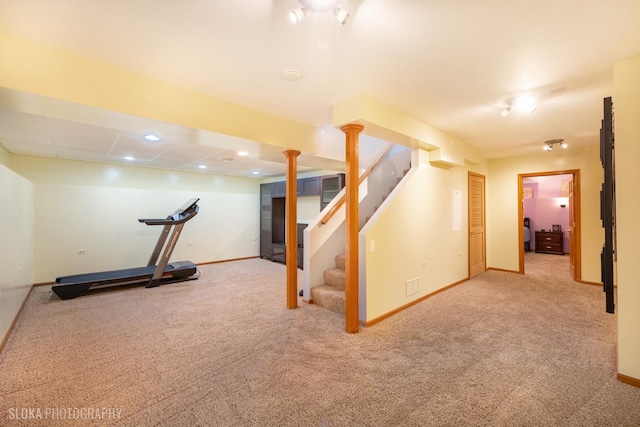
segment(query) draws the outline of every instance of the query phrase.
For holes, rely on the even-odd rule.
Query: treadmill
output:
[[[65,276],[56,278],[56,283],[52,287],[53,292],[64,300],[74,298],[90,290],[101,288],[124,285],[146,283],[147,288],[155,287],[161,284],[197,279],[194,275],[198,272],[195,264],[189,261],[168,262],[185,223],[197,215],[199,208],[197,204],[198,197],[190,200],[165,219],[139,219],[138,221],[147,225],[162,225],[163,229],[147,265],[142,267]],[[160,256],[160,261],[156,263]]]

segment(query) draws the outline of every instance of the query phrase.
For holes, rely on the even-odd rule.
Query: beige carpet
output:
[[[198,426],[640,426],[640,389],[616,381],[615,357],[615,316],[606,313],[602,288],[573,283],[568,276],[568,257],[527,253],[526,275],[491,271],[437,295],[355,335],[344,333],[344,317],[321,308],[302,304],[298,310],[285,309],[285,266],[258,259],[203,266],[200,280],[148,289],[137,287],[95,293],[67,301],[58,300],[48,287],[35,288],[0,357],[0,426],[73,425]],[[109,420],[53,419],[55,411],[71,418],[85,418],[98,413]],[[15,419],[36,416],[39,409],[42,419]]]

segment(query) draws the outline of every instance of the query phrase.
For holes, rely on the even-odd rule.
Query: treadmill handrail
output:
[[[138,219],[139,223],[144,223],[147,225],[175,225],[184,223],[189,220],[193,218],[197,214],[199,210],[199,206],[194,205],[192,210],[173,215],[163,219]]]

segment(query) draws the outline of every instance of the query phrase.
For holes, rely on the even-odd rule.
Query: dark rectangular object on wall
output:
[[[614,277],[613,266],[615,251],[615,185],[614,181],[615,177],[614,151],[615,149],[613,127],[613,106],[611,97],[604,98],[604,117],[600,134],[600,153],[604,171],[604,182],[601,194],[601,214],[603,225],[605,232],[605,238],[601,262],[601,270],[603,282],[603,288],[606,298],[606,313],[614,313],[615,308],[614,299]]]

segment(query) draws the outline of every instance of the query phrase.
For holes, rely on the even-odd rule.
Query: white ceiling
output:
[[[612,96],[612,63],[640,54],[640,1],[528,0],[340,0],[339,5],[350,12],[351,18],[345,26],[338,24],[331,13],[309,13],[299,25],[292,25],[287,13],[298,5],[297,0],[0,0],[0,31],[16,35],[225,100],[317,127],[331,123],[332,105],[362,93],[459,138],[489,158],[538,152],[546,139],[564,138],[570,150],[598,143],[603,97]],[[247,175],[252,169],[265,168],[265,175],[284,173],[284,165],[274,157],[256,153],[241,161],[234,147],[250,146],[252,142],[207,136],[211,142],[200,146],[184,136],[199,130],[180,129],[176,136],[151,147],[140,140],[143,124],[137,130],[115,123],[100,127],[0,109],[0,142],[13,153],[119,163],[121,155],[132,151],[145,166],[191,169],[203,162],[211,162],[208,172]],[[500,115],[507,99],[526,92],[539,98],[536,113]],[[286,69],[300,70],[302,79],[288,82],[281,73]],[[307,158],[308,170],[327,164]],[[237,159],[221,166],[222,156]]]

